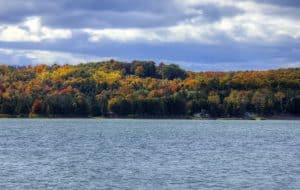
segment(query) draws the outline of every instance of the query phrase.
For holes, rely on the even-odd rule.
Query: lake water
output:
[[[185,120],[118,120],[84,119],[0,119],[0,190],[37,189],[146,189],[179,189],[285,189],[300,189],[300,121],[207,121]]]

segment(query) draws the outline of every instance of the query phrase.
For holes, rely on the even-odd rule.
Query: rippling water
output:
[[[0,119],[0,189],[94,189],[208,189],[300,189],[300,121],[204,121],[182,120],[113,120],[79,119],[37,119],[33,120],[19,119]]]

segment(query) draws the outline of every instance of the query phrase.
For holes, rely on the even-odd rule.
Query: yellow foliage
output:
[[[93,79],[98,82],[105,82],[109,84],[113,84],[114,83],[122,78],[121,72],[120,71],[116,71],[108,73],[103,71],[104,70],[98,70],[98,72],[97,70],[93,76]]]
[[[76,70],[74,67],[66,66],[62,67],[61,67],[56,70],[53,74],[53,78],[59,77],[60,78],[65,77],[72,73]]]
[[[42,81],[46,80],[51,78],[51,74],[49,72],[45,71],[46,72],[42,72],[38,74],[37,75],[36,77],[38,77],[36,78]]]
[[[220,105],[221,99],[220,101],[220,96],[215,92],[210,92],[209,96],[208,97],[208,102],[214,104],[218,105],[219,103]]]
[[[58,80],[63,78],[66,77],[72,73],[76,71],[76,68],[71,66],[63,66],[52,72],[45,70],[40,70],[40,71],[37,75],[37,77],[38,79],[43,81],[46,80]]]

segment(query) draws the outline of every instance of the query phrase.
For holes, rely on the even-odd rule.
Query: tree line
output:
[[[150,61],[135,61],[128,63],[112,60],[104,62],[99,62],[74,65],[42,65],[18,67],[13,67],[4,65],[0,65],[0,116],[19,116],[23,117],[34,116],[57,117],[84,117],[91,116],[114,117],[187,117],[191,116],[208,117],[243,117],[248,114],[266,115],[287,114],[300,114],[300,68],[282,69],[277,70],[261,71],[215,72],[195,72],[187,71],[174,64],[156,64]]]

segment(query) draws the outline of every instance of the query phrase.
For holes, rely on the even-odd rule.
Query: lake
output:
[[[24,189],[129,189],[223,189],[300,189],[300,121],[227,121],[169,120],[73,119],[0,119],[0,189],[9,189],[13,190]]]

